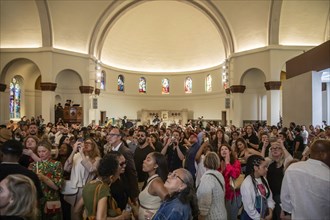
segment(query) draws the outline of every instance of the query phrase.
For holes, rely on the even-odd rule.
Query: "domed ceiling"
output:
[[[199,0],[179,1],[167,0],[126,1],[118,0],[63,0],[28,1],[18,0],[12,1],[0,0],[0,49],[14,48],[18,50],[27,48],[46,49],[53,48],[90,56],[100,60],[103,64],[119,69],[143,72],[181,72],[205,69],[217,66],[236,53],[272,45],[279,46],[283,45],[294,46],[315,46],[329,40],[329,0],[323,0],[304,1],[298,0],[261,0],[240,1],[216,0],[205,1]]]

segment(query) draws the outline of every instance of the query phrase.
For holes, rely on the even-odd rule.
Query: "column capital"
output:
[[[100,91],[102,90],[95,88],[95,93],[96,95],[100,95]]]
[[[230,88],[226,88],[225,90],[226,94],[230,94],[231,90],[230,92]]]
[[[246,88],[246,86],[242,85],[232,85],[230,88],[231,93],[244,93],[244,92]]]
[[[57,83],[45,82],[41,82],[43,83],[40,83],[41,90],[44,91],[55,91],[56,87],[57,87]]]
[[[0,92],[4,92],[6,90],[7,86],[8,85],[4,84],[0,83]]]
[[[264,83],[266,90],[280,90],[281,85],[281,81],[268,81],[270,82],[266,82]]]
[[[80,86],[79,89],[82,95],[83,94],[92,94],[94,89],[94,87],[90,86]]]

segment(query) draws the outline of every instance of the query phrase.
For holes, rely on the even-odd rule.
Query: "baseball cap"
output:
[[[23,150],[23,146],[21,142],[14,140],[9,140],[5,142],[4,142],[1,148],[1,152],[2,150],[3,154],[7,154],[20,156],[21,155]]]

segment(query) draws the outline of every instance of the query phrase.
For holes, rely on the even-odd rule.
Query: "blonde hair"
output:
[[[214,152],[208,152],[205,157],[204,160],[204,166],[209,169],[215,170],[219,168],[220,166],[220,160],[218,155]]]
[[[13,200],[3,214],[9,216],[17,216],[24,217],[32,219],[36,219],[38,211],[37,206],[37,193],[36,188],[32,180],[26,176],[19,174],[14,174],[6,176],[8,191],[9,189],[11,199]]]
[[[91,159],[95,159],[96,157],[100,157],[101,155],[97,144],[91,137],[87,137],[84,141],[89,140],[92,142],[92,151],[89,152],[88,155]]]

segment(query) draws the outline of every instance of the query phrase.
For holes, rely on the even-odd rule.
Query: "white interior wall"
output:
[[[291,120],[299,124],[313,125],[322,124],[322,103],[321,80],[321,74],[311,71],[289,79],[283,82],[283,125],[288,127]]]

